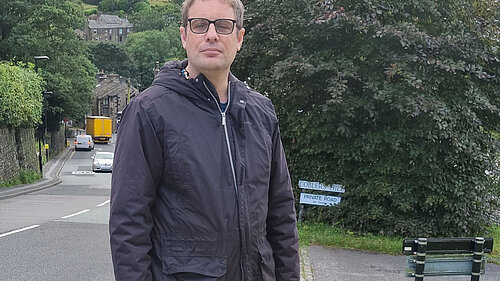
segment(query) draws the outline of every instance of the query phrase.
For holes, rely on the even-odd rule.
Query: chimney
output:
[[[104,80],[106,79],[106,75],[103,70],[100,70],[96,75],[97,82],[100,83]]]
[[[112,74],[109,75],[109,77],[110,81],[115,82],[120,82],[120,76],[117,74],[112,73]]]

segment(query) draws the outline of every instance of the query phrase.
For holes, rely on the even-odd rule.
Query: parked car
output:
[[[75,150],[93,150],[94,148],[94,143],[92,137],[89,135],[79,135],[76,137],[75,144]]]
[[[114,153],[110,152],[106,152],[98,151],[92,157],[93,161],[92,162],[92,171],[96,172],[97,171],[107,171],[112,172],[113,163]]]

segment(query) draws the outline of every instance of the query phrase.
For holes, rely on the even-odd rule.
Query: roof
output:
[[[89,17],[88,24],[89,28],[95,29],[100,28],[129,28],[134,26],[127,20],[129,19],[122,19],[115,15],[99,15],[101,16],[93,17]],[[95,20],[91,19],[89,18],[95,18]]]
[[[108,96],[113,96],[129,92],[128,91],[128,86],[124,78],[119,79],[118,77],[109,77],[108,77],[97,84],[94,90],[94,95],[96,98],[100,98]],[[137,89],[130,85],[130,92],[131,96],[139,92]],[[109,75],[112,76],[116,75]]]

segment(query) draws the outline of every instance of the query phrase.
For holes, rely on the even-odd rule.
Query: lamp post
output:
[[[42,138],[40,128],[37,129],[38,133],[38,141],[39,151],[38,155],[39,163],[39,167],[40,173],[42,176],[43,178],[43,167],[42,163],[41,146],[41,140]],[[38,73],[38,60],[47,60],[50,58],[47,56],[34,56],[35,62],[35,72]]]

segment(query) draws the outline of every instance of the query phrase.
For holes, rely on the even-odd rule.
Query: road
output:
[[[53,187],[0,201],[0,281],[64,281],[68,280],[89,281],[114,281],[109,245],[108,220],[111,173],[91,173],[91,157],[94,152],[83,151],[71,152],[60,173],[61,183]],[[308,274],[300,280],[309,281],[402,281],[415,279],[403,277],[405,257],[384,255],[339,249],[310,246],[302,256],[302,269]],[[481,281],[500,280],[500,265],[487,264],[486,275],[481,277]],[[435,277],[428,280],[441,281],[469,281],[471,277]],[[96,144],[96,150],[114,151],[114,144]]]
[[[111,173],[91,173],[91,157],[95,151],[73,151],[59,174],[62,180],[61,184],[41,191],[6,199],[0,201],[0,271],[0,280],[19,281],[43,280],[48,281],[74,280],[85,281],[110,281],[114,280],[109,247],[108,220]],[[114,151],[114,144],[96,144],[95,150]],[[12,230],[23,230],[23,231],[12,233]]]

